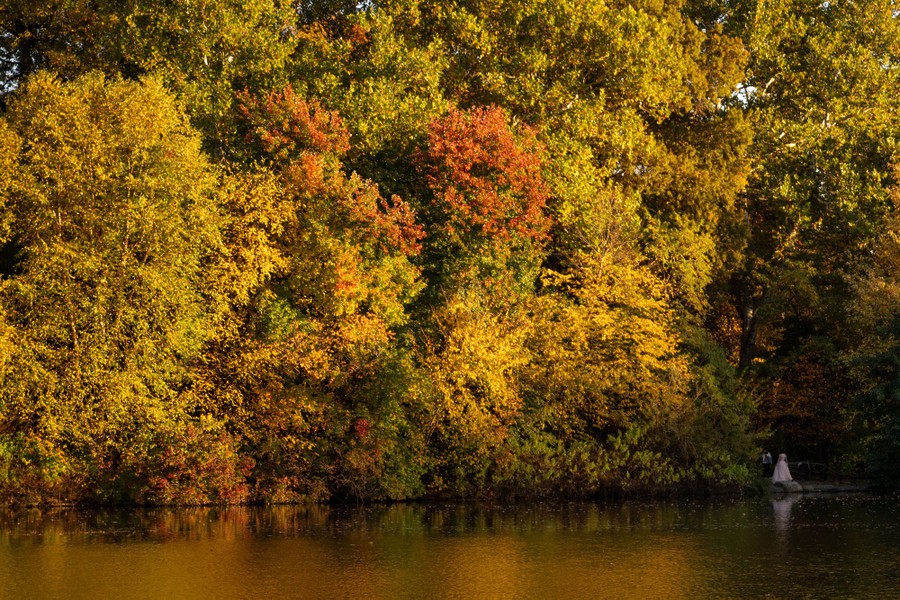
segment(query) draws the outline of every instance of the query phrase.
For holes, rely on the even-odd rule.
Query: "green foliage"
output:
[[[850,406],[856,438],[853,450],[858,463],[849,466],[857,471],[862,463],[870,474],[887,484],[896,485],[900,480],[898,461],[900,453],[900,394],[898,360],[898,349],[896,343],[897,327],[895,323],[890,330],[891,347],[867,360],[868,370],[867,374],[876,384],[864,394],[860,394]]]
[[[855,394],[864,393],[867,385],[858,375],[853,357],[877,343],[873,330],[857,326],[870,308],[850,291],[864,285],[858,273],[870,271],[891,206],[889,190],[896,178],[889,167],[896,152],[898,121],[897,71],[892,66],[900,56],[895,10],[886,2],[799,2],[749,3],[740,6],[733,24],[747,45],[751,56],[743,91],[735,97],[754,124],[755,135],[750,155],[755,167],[740,200],[746,211],[746,248],[740,265],[725,287],[741,318],[740,365],[758,370],[746,376],[762,397],[759,428],[771,427],[792,448],[817,460],[839,459],[836,449],[851,437],[845,410]]]
[[[349,10],[331,14],[319,12],[329,4],[317,2],[316,18],[304,19],[298,31],[297,50],[291,63],[292,82],[306,97],[317,98],[325,105],[341,113],[353,140],[347,160],[352,169],[377,182],[386,192],[407,197],[410,189],[420,185],[410,164],[414,151],[422,144],[430,123],[444,114],[450,106],[441,89],[441,77],[447,61],[438,42],[406,36],[409,27],[415,27],[418,17],[417,7],[379,6],[377,10],[354,14]]]
[[[73,0],[13,0],[0,9],[0,57],[2,61],[0,92],[13,88],[34,72],[47,69],[69,79],[97,69],[110,76],[138,77],[153,72],[182,99],[193,121],[208,137],[206,142],[215,142],[230,133],[234,92],[243,88],[264,89],[284,81],[284,64],[293,48],[294,12],[288,4],[265,0],[240,1],[198,0],[103,0],[99,1]]]

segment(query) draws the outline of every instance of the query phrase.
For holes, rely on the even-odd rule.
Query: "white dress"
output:
[[[792,477],[788,466],[786,454],[779,454],[777,463],[776,463],[772,477],[772,482],[791,481]]]

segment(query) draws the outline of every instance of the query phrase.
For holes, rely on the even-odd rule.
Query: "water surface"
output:
[[[501,598],[900,597],[900,498],[861,495],[838,497],[815,496],[699,502],[539,504],[491,507],[468,504],[421,504],[347,508],[311,507],[121,510],[114,511],[32,510],[0,513],[0,598]]]

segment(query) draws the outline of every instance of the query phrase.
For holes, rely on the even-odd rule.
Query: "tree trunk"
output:
[[[741,334],[739,354],[739,370],[743,370],[752,363],[758,326],[758,320],[754,308],[748,304],[741,307]]]

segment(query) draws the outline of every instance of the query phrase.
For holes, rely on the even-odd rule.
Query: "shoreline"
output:
[[[774,483],[770,483],[770,490],[772,494],[819,494],[842,493],[867,492],[872,490],[872,486],[870,481],[866,480],[850,483],[822,481],[801,481],[794,480]]]

